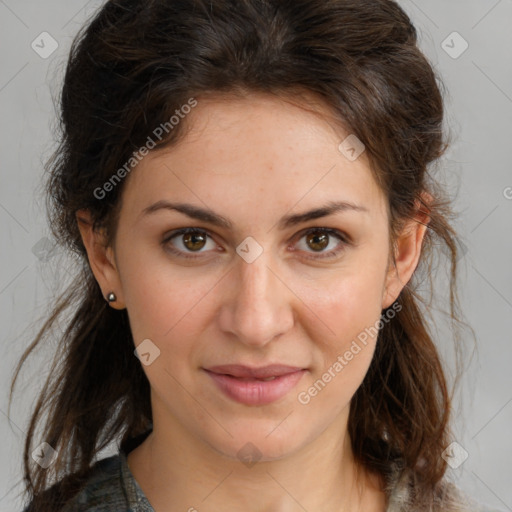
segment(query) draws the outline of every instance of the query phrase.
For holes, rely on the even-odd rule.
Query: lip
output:
[[[208,369],[203,369],[226,396],[235,401],[247,405],[266,405],[276,401],[288,394],[298,383],[307,369],[280,365],[272,365],[262,368],[252,368],[236,365],[227,365],[225,366],[218,366]],[[275,377],[271,380],[259,380],[257,379]]]
[[[257,368],[244,365],[232,365],[220,365],[207,368],[205,370],[218,374],[222,374],[240,378],[247,378],[262,379],[272,377],[278,377],[302,370],[305,368],[285,365],[275,364]]]

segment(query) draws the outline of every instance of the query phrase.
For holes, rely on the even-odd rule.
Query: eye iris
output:
[[[308,244],[312,243],[314,244],[309,246],[316,251],[320,251],[324,249],[328,246],[328,239],[329,235],[324,233],[317,234],[319,233],[311,233],[307,235],[307,240]]]
[[[204,245],[206,241],[206,237],[202,234],[195,232],[197,233],[187,233],[183,235],[183,242],[186,247],[191,250],[198,250],[205,246]],[[187,244],[191,243],[194,245],[190,246]],[[199,243],[199,246],[196,245]]]

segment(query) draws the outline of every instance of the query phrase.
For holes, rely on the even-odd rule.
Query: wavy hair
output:
[[[192,97],[197,99],[209,94],[247,94],[261,92],[293,99],[306,92],[328,105],[334,119],[364,142],[373,174],[388,200],[391,245],[405,222],[420,206],[430,217],[417,270],[397,299],[402,310],[380,330],[373,360],[350,405],[349,432],[356,460],[363,466],[386,476],[391,464],[410,469],[418,478],[418,493],[430,493],[446,472],[446,461],[440,456],[449,442],[453,390],[449,386],[430,326],[435,271],[443,255],[448,265],[449,305],[448,312],[460,365],[460,325],[464,325],[457,298],[458,237],[451,223],[455,216],[446,190],[430,171],[449,145],[443,125],[443,84],[418,45],[416,28],[398,4],[389,0],[109,0],[92,16],[73,41],[59,98],[60,144],[46,164],[48,176],[46,191],[49,224],[57,241],[79,261],[75,280],[59,298],[55,308],[19,361],[11,385],[10,402],[21,366],[39,344],[58,339],[57,356],[31,416],[24,449],[25,492],[35,512],[57,511],[83,486],[97,453],[115,441],[123,447],[152,426],[149,383],[136,356],[126,311],[113,310],[107,304],[91,271],[75,218],[78,209],[89,208],[96,228],[105,228],[110,243],[114,240],[123,186],[121,182],[100,200],[95,193],[146,141],[149,135]],[[44,440],[59,452],[52,466],[45,470],[32,462],[33,439],[40,424],[44,424]],[[158,141],[155,149],[175,145],[185,133],[181,122]],[[65,330],[56,334],[55,325],[66,314]],[[419,285],[425,286],[430,295],[419,294]],[[425,203],[425,191],[432,199]]]

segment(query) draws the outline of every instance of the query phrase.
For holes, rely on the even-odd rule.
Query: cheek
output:
[[[209,315],[212,293],[217,280],[211,276],[192,280],[186,273],[173,271],[171,275],[168,268],[154,268],[150,271],[142,270],[132,282],[128,283],[126,301],[130,325],[136,347],[148,338],[157,348],[151,346],[158,356],[143,368],[156,397],[179,416],[181,410],[193,410],[194,405],[183,391],[182,385],[191,390],[190,376],[195,374],[194,368],[197,364],[197,352],[200,348],[198,342],[204,335],[205,326],[212,322],[213,316]]]
[[[308,305],[317,313],[321,323],[326,325],[320,332],[310,321],[308,334],[317,346],[315,370],[308,383],[311,388],[301,390],[306,392],[305,400],[321,394],[317,402],[337,403],[340,409],[348,403],[364,378],[371,362],[376,344],[382,309],[382,289],[384,281],[385,265],[383,258],[366,259],[361,255],[357,264],[349,265],[330,279],[322,283],[324,287],[302,292],[312,298]]]
[[[382,309],[382,291],[384,283],[384,266],[377,262],[371,264],[364,264],[344,269],[318,284],[314,288],[304,289],[298,293],[303,297],[307,297],[306,304],[314,311],[325,326],[325,345],[336,351],[341,349],[367,327],[374,325],[375,321],[379,319]]]
[[[126,303],[135,340],[139,337],[153,337],[163,343],[170,338],[176,337],[177,333],[186,332],[188,337],[193,335],[195,329],[200,330],[199,318],[207,315],[205,308],[208,303],[208,295],[217,280],[210,277],[202,279],[192,279],[185,274],[160,272],[154,268],[149,272],[140,272],[136,278],[126,286]]]
[[[160,351],[157,367],[164,367],[173,373],[180,373],[184,367],[196,364],[192,359],[194,354],[193,349],[204,336],[205,327],[213,321],[213,300],[217,287],[223,287],[222,274],[206,267],[202,270],[198,267],[179,267],[161,254],[155,257],[155,251],[144,252],[140,250],[127,254],[120,264],[120,271],[124,277],[122,285],[131,329],[136,347],[145,339],[151,340]],[[145,367],[149,377],[155,370],[153,365]]]
[[[375,293],[359,289],[355,286],[347,288],[346,293],[340,293],[335,304],[331,304],[331,309],[326,311],[326,320],[335,334],[330,341],[326,339],[322,346],[323,358],[323,367],[327,369],[352,381],[361,381],[371,361],[378,334],[378,322],[380,318],[381,309]]]
[[[368,279],[363,279],[358,275],[340,280],[328,293],[317,299],[315,308],[319,308],[321,319],[329,328],[327,337],[309,333],[317,348],[317,356],[312,374],[300,389],[297,398],[299,403],[306,407],[309,413],[332,420],[347,406],[364,379],[372,360],[378,336],[378,325],[381,317],[380,282],[375,282],[374,278],[367,274]]]

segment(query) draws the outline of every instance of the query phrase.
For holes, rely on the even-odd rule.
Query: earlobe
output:
[[[76,213],[76,218],[91,269],[102,291],[102,294],[106,301],[115,309],[124,309],[124,301],[122,295],[121,284],[112,248],[107,246],[105,234],[103,230],[94,230],[89,210],[78,210]],[[115,300],[112,300],[111,292],[115,296]]]

